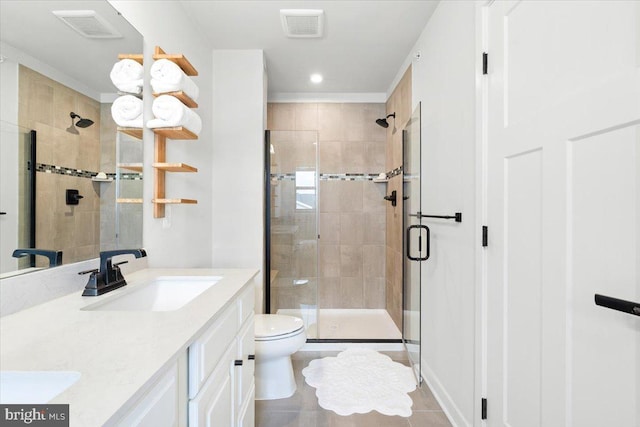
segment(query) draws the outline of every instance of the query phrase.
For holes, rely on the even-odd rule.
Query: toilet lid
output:
[[[296,317],[283,315],[271,314],[260,314],[255,316],[255,338],[269,338],[292,333],[300,330],[305,327],[302,319]]]

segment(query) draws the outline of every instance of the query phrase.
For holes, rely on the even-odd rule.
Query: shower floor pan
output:
[[[277,314],[289,315],[302,318],[305,324],[308,339],[334,339],[379,340],[401,340],[401,333],[385,309],[320,309],[318,314],[317,309],[278,309]]]

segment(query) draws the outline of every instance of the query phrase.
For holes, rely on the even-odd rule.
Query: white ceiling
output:
[[[439,1],[431,0],[316,1],[238,0],[179,0],[185,11],[200,29],[203,36],[212,49],[263,49],[267,60],[270,93],[385,93],[434,10]],[[104,0],[0,0],[0,40],[49,65],[90,88],[97,93],[115,93],[108,75],[119,53],[137,53],[142,51],[142,36]],[[51,11],[62,9],[94,9],[126,36],[122,39],[87,39],[78,34],[53,15]],[[323,9],[325,13],[325,31],[322,39],[290,39],[283,34],[278,10],[297,8]],[[311,73],[322,73],[325,81],[317,86],[308,80]]]
[[[115,93],[116,89],[110,81],[109,74],[120,53],[142,53],[143,45],[143,37],[105,0],[42,0],[38,1],[24,0],[0,0],[0,40],[67,75],[76,81],[82,83],[96,93]],[[124,37],[120,39],[89,39],[80,35],[51,13],[52,10],[76,10],[79,9],[93,9],[116,28]]]
[[[179,0],[187,14],[199,27],[213,49],[264,49],[266,58],[270,93],[311,92],[346,93],[385,93],[420,35],[438,2],[433,0],[351,1],[344,0],[324,1],[229,0],[225,1]],[[322,39],[292,39],[285,36],[282,30],[279,9],[323,9],[325,16],[325,30]],[[310,82],[309,77],[313,73],[321,73],[324,77],[323,83],[317,85]]]

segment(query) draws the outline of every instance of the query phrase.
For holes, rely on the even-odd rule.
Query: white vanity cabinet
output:
[[[189,347],[188,353],[189,389],[188,418],[190,427],[204,427],[253,426],[254,412],[254,308],[254,287],[250,283],[235,300],[224,310],[222,315]]]
[[[186,412],[184,407],[186,391],[185,375],[186,365],[186,358],[182,357],[172,364],[139,400],[135,405],[116,425],[123,427],[156,427],[160,426],[173,427],[185,426]]]

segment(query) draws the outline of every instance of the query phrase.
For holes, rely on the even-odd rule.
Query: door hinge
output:
[[[488,245],[488,226],[482,226],[482,247],[487,247]]]
[[[486,398],[482,398],[481,401],[481,418],[482,420],[486,420],[487,418],[487,400]]]
[[[488,54],[487,52],[483,52],[482,57],[482,65],[483,75],[489,74],[488,73]]]

